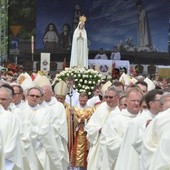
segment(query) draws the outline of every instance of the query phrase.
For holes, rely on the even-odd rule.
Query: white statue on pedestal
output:
[[[79,21],[79,23],[77,27],[74,32],[73,36],[72,47],[71,54],[70,67],[74,68],[75,67],[83,68],[88,69],[88,49],[87,38],[87,34],[85,29],[85,25],[86,17],[84,16],[80,16]]]
[[[148,23],[148,19],[146,11],[144,8],[143,4],[142,4],[141,0],[137,0],[136,3],[136,4],[138,11],[138,32],[139,46],[138,51],[152,51],[152,45],[150,31]]]

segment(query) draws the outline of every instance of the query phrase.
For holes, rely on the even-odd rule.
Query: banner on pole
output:
[[[41,65],[40,70],[44,72],[46,72],[50,71],[50,53],[41,53]]]

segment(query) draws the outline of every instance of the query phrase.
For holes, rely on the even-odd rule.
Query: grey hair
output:
[[[160,98],[160,103],[163,105],[167,100],[167,99],[170,100],[170,96],[170,92],[164,92],[162,96]],[[169,98],[169,99],[168,99],[168,98]]]
[[[10,99],[12,99],[13,95],[13,91],[10,89],[6,87],[2,86],[1,85],[0,90],[5,90],[8,94]]]
[[[34,89],[39,91],[41,96],[45,95],[44,94],[43,90],[41,88],[37,87],[31,87],[31,88],[27,90],[27,95],[29,95],[30,91]]]
[[[112,86],[108,87],[108,88],[105,92],[105,94],[110,91],[116,92],[114,93],[117,95],[119,95],[120,91],[115,88],[114,86]]]

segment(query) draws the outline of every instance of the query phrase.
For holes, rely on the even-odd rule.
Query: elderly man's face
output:
[[[8,92],[6,90],[2,89],[0,89],[0,103],[3,107],[6,111],[7,110],[12,100],[12,96],[10,96]]]
[[[114,91],[111,90],[107,92],[106,93],[104,97],[106,102],[109,107],[116,107],[118,104],[119,97],[118,96]]]
[[[28,104],[32,107],[33,107],[40,103],[41,99],[39,98],[41,98],[41,94],[39,90],[35,89],[31,89],[33,90],[30,90],[28,96],[27,94],[27,98]]]

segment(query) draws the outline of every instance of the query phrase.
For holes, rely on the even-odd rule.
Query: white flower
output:
[[[78,91],[82,92],[85,90],[81,89]]]
[[[88,69],[88,72],[94,72],[94,70],[92,69]]]
[[[89,92],[88,91],[88,95],[91,95],[93,93]]]
[[[95,74],[99,74],[99,72],[95,70],[94,72]]]
[[[66,66],[65,71],[69,70],[68,66],[67,68]]]
[[[84,88],[87,90],[90,88],[87,86]]]
[[[66,73],[62,72],[61,72],[58,77],[61,76],[62,76]]]
[[[84,68],[65,68],[65,70],[61,71],[60,74],[57,74],[55,79],[56,81],[60,81],[66,77],[71,75],[72,77],[73,75],[75,83],[74,88],[76,88],[76,90],[80,92],[87,91],[88,95],[91,95],[92,93],[92,91],[95,85],[96,84],[101,81],[103,77],[102,78],[102,74],[100,74],[96,71],[92,69],[85,70]]]
[[[59,77],[60,75],[61,74],[56,74],[55,78]]]

